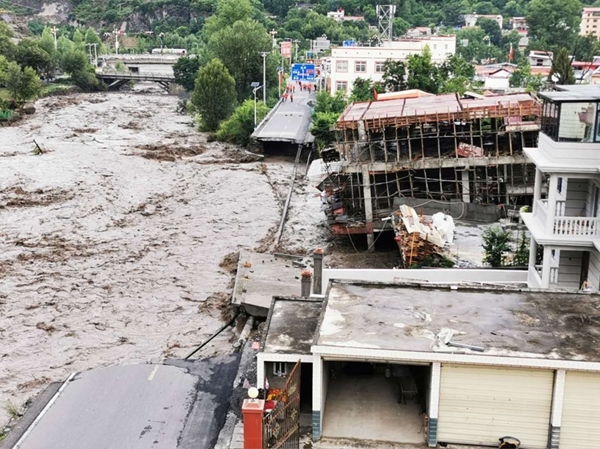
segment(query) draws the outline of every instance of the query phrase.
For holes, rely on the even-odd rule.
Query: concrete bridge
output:
[[[156,82],[167,91],[169,91],[170,86],[175,80],[173,73],[149,73],[141,72],[143,73],[121,72],[97,72],[96,76],[107,84],[109,89],[116,89],[130,81],[149,81]]]
[[[308,91],[301,91],[297,85],[294,94],[293,103],[289,97],[287,101],[280,101],[257,127],[251,137],[251,138],[260,143],[265,147],[269,145],[285,143],[295,145],[305,145],[310,143],[314,140],[312,136],[309,132],[309,128],[311,120],[311,113],[315,98],[314,91],[309,94]]]

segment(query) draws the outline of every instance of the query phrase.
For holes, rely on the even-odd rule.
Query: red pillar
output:
[[[263,426],[264,400],[256,399],[245,399],[242,406],[244,433],[244,449],[263,449]]]

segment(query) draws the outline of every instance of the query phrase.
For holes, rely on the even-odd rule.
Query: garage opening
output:
[[[323,436],[331,438],[347,438],[418,444],[426,440],[425,422],[426,406],[428,401],[431,369],[429,365],[404,365],[388,363],[354,362],[342,362],[336,361],[328,363],[328,382],[323,419]]]

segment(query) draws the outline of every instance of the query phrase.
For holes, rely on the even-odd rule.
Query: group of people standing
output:
[[[296,85],[301,90],[306,90],[310,94],[314,88],[312,84],[307,83],[303,83],[300,81],[296,81],[296,84],[288,84],[285,91],[282,96],[283,101],[287,101],[289,97],[291,102],[293,102],[294,96],[296,89]]]

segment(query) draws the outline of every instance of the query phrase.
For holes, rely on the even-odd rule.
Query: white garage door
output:
[[[573,372],[567,371],[566,376],[563,409],[560,437],[560,449],[598,449],[599,443],[597,431],[600,427],[600,374],[595,373]]]
[[[481,445],[497,445],[499,437],[512,436],[520,439],[523,448],[541,449],[546,448],[550,423],[553,377],[552,371],[447,365],[442,365],[438,433],[438,441],[442,442]]]

